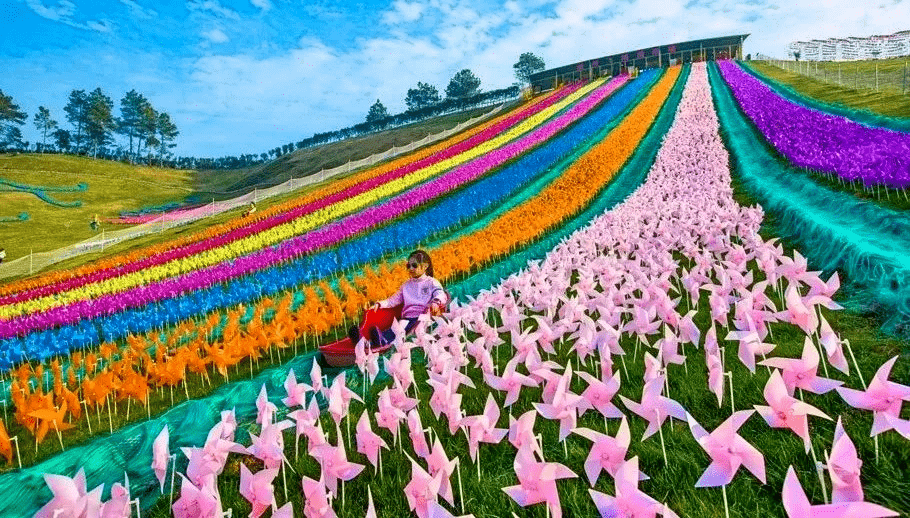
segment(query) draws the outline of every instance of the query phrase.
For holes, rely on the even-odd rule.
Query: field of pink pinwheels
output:
[[[749,162],[730,121],[744,124],[746,114],[729,109],[742,94],[726,62],[718,69],[703,63],[632,79],[622,77],[553,94],[553,110],[494,148],[477,151],[477,161],[413,178],[414,194],[390,199],[408,184],[365,195],[363,213],[356,204],[324,216],[328,224],[302,219],[288,235],[242,230],[255,241],[228,250],[224,264],[209,254],[160,271],[161,284],[187,282],[187,290],[144,289],[160,279],[94,273],[109,289],[87,278],[67,286],[73,303],[53,297],[29,306],[29,299],[11,295],[4,308],[20,313],[1,330],[7,347],[21,339],[19,354],[32,354],[64,327],[92,322],[89,331],[114,330],[117,323],[167,329],[166,308],[189,308],[174,315],[216,314],[239,302],[251,305],[236,313],[236,327],[258,321],[266,338],[257,353],[272,356],[271,321],[303,330],[285,339],[273,364],[244,379],[236,365],[225,365],[223,384],[210,397],[185,401],[158,417],[110,433],[112,440],[90,452],[105,452],[126,477],[103,480],[97,468],[20,478],[19,494],[41,502],[27,513],[39,516],[203,516],[544,516],[910,516],[910,416],[902,403],[910,400],[910,363],[906,341],[878,336],[876,325],[840,307],[840,275],[811,271],[812,253],[763,234],[764,209],[736,201],[763,195],[739,177],[735,193],[731,175]],[[377,232],[443,205],[457,222],[496,229],[514,211],[553,199],[547,188],[587,201],[575,212],[549,214],[532,237],[488,246],[510,251],[478,265],[456,266],[472,236],[446,227],[426,229],[434,261],[447,261],[445,283],[458,298],[441,318],[422,318],[415,332],[383,357],[358,348],[356,367],[341,371],[320,365],[312,351],[282,359],[289,346],[317,333],[308,311],[322,313],[322,333],[342,323],[341,281],[358,284],[345,270],[394,266],[343,248],[347,234],[324,244],[316,234],[336,237],[333,219],[359,225],[357,232]],[[33,414],[35,426],[60,437],[66,403]],[[337,277],[320,288],[327,305],[299,286],[322,264]],[[472,188],[507,176],[530,192],[514,193]],[[194,313],[192,291],[217,286],[219,299],[206,302],[206,313]],[[583,222],[585,215],[624,183],[631,192]],[[592,193],[567,191],[558,180],[587,177]],[[628,155],[603,153],[623,136],[634,135]],[[251,286],[287,276],[276,292],[257,292]],[[82,315],[90,300],[112,301],[110,310]],[[287,302],[249,304],[257,296],[278,294]],[[395,255],[417,243],[402,242],[375,255]],[[476,279],[488,279],[493,271],[507,273],[478,291]],[[215,320],[202,334],[231,333]],[[510,272],[492,267],[512,259],[518,266]],[[10,482],[29,469],[0,474]],[[899,272],[901,261],[883,266]],[[542,255],[531,252],[552,241]]]

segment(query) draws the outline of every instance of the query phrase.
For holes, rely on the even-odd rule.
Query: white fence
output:
[[[880,70],[877,64],[872,68],[849,62],[821,63],[817,61],[799,61],[781,60],[762,55],[758,55],[756,59],[761,60],[785,70],[796,73],[825,82],[859,90],[862,89],[906,95],[910,94],[910,60],[906,61],[903,67],[896,69],[892,67],[887,70]]]
[[[49,252],[30,254],[11,261],[0,264],[0,279],[28,275],[38,271],[50,265],[90,252],[103,251],[108,247],[141,236],[158,233],[178,226],[190,223],[259,201],[291,192],[306,186],[319,183],[338,175],[363,167],[370,167],[380,162],[447,138],[475,124],[491,117],[512,103],[507,102],[486,113],[463,122],[452,128],[400,147],[393,147],[386,151],[330,169],[325,169],[304,178],[293,178],[279,185],[264,189],[258,189],[244,195],[228,200],[213,202],[205,206],[169,215],[167,214],[148,222],[128,228],[109,232],[103,231],[98,235],[78,243]]]

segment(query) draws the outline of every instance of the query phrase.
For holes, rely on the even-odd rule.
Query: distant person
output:
[[[248,217],[255,213],[257,209],[256,206],[255,202],[250,202],[250,204],[248,210],[244,213],[244,217]]]
[[[90,222],[90,226],[91,230],[96,231],[97,231],[100,226],[100,222],[98,214],[95,214]]]
[[[5,248],[0,248],[0,264],[2,264],[6,256],[6,253]]]

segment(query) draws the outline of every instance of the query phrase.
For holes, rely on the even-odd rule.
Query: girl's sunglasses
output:
[[[419,263],[415,262],[406,262],[406,267],[409,269],[415,269],[419,267]]]

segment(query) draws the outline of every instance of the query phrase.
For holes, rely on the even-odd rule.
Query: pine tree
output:
[[[373,122],[384,119],[390,115],[385,107],[378,98],[375,103],[371,106],[368,113],[366,117],[366,122]]]
[[[58,127],[57,121],[52,119],[48,108],[44,106],[39,106],[38,112],[34,115],[34,123],[36,127],[42,134],[42,147],[45,147],[48,134]]]

